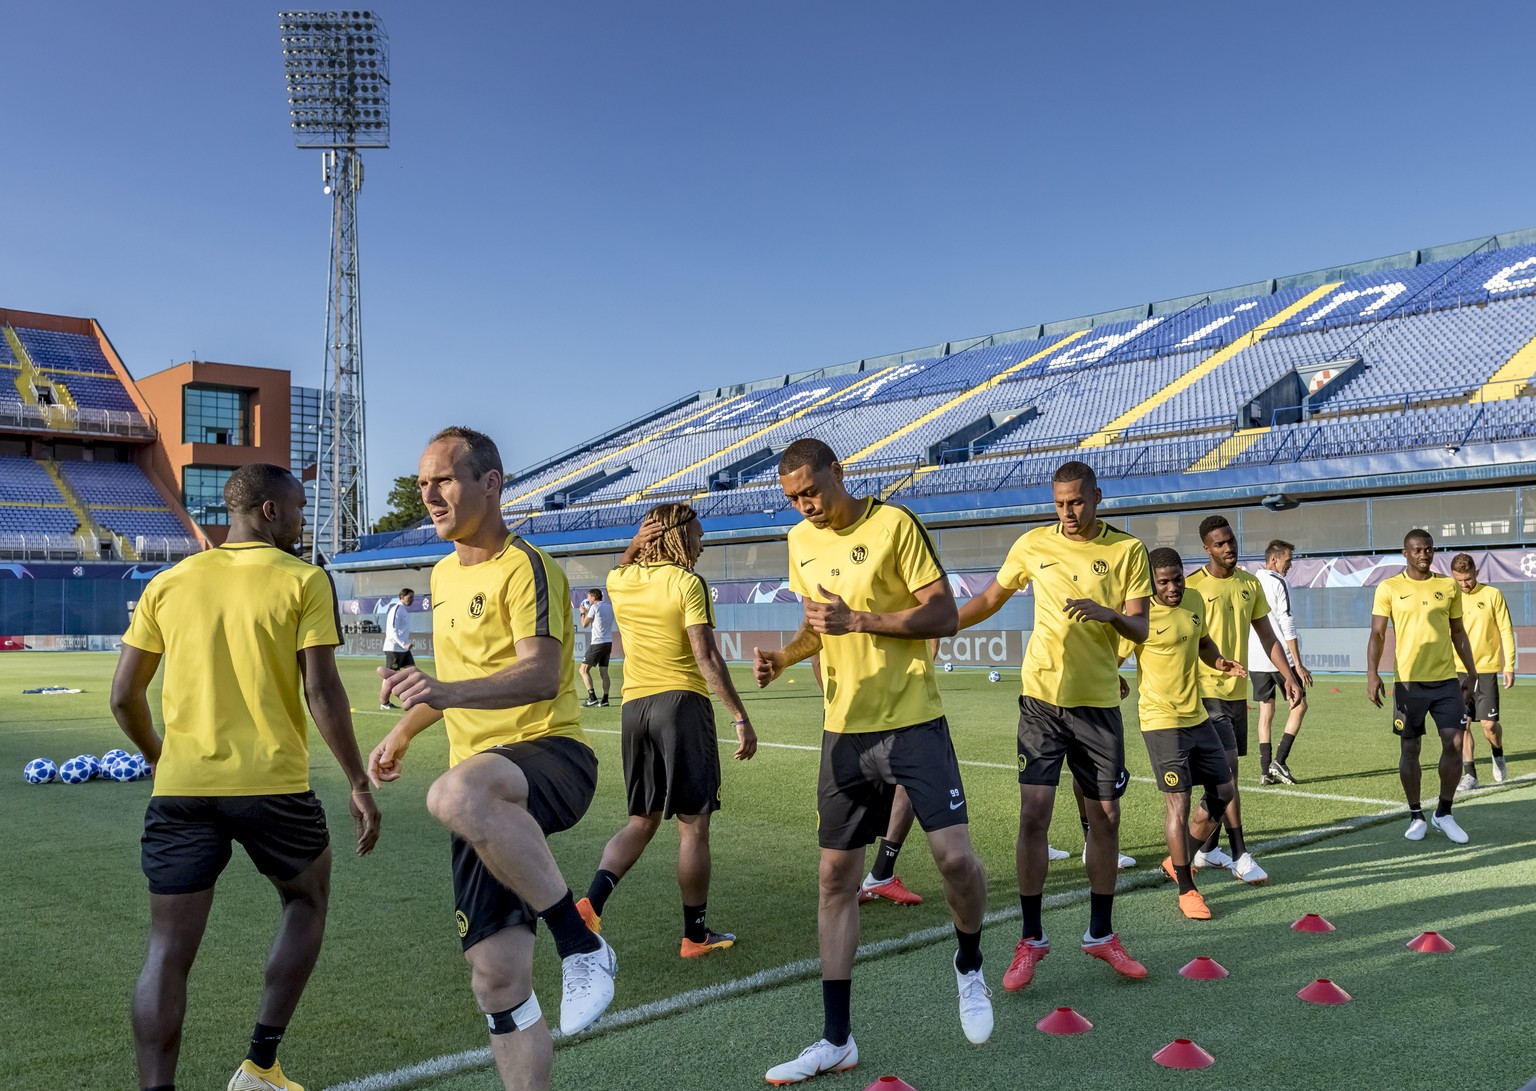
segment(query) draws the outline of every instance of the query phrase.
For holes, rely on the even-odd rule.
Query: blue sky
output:
[[[378,7],[392,39],[393,147],[369,154],[360,208],[371,493],[413,469],[424,437],[449,422],[489,430],[514,469],[693,390],[1534,225],[1527,69],[1536,13],[1532,4],[1036,5],[1013,3],[820,2],[507,4],[412,0]],[[329,203],[320,190],[319,152],[295,150],[288,128],[275,3],[76,3],[5,5],[0,306],[98,318],[136,376],[191,357],[287,368],[305,385],[319,385]]]

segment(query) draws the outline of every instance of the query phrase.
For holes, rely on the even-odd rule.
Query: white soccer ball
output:
[[[142,753],[136,752],[131,756],[136,765],[138,779],[142,779],[149,778],[152,774],[149,764],[144,757]]]
[[[114,748],[105,752],[100,759],[103,767],[108,767],[116,761],[128,758],[130,756],[125,750],[118,748]]]
[[[989,672],[988,677],[988,681],[994,683],[1001,681],[1001,675],[999,671],[994,670]]]
[[[131,757],[126,756],[114,761],[106,767],[105,775],[118,782],[128,782],[138,779],[139,773],[138,766]]]
[[[93,774],[85,755],[67,760],[58,770],[59,780],[63,783],[72,785],[84,783],[91,779]]]
[[[94,755],[88,754],[83,754],[78,756],[77,760],[84,762],[89,768],[89,776],[94,777],[101,776],[104,771],[103,763],[99,758]]]
[[[25,781],[30,784],[45,784],[57,779],[59,771],[55,762],[46,758],[36,758],[26,764],[23,773]]]
[[[953,671],[954,667],[952,663],[948,663],[946,662],[943,666],[943,671],[947,673]]]

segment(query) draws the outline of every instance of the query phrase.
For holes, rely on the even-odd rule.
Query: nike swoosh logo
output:
[[[442,603],[438,602],[434,602],[431,608],[434,610],[438,608]]]
[[[813,562],[814,558],[810,559],[799,562],[799,566],[803,568],[808,564]]]
[[[949,804],[949,809],[953,811],[959,809],[962,805],[963,807],[965,802],[963,799],[958,801],[951,801]]]
[[[1160,635],[1168,631],[1166,627],[1165,629],[1160,629],[1156,630],[1156,635]]]
[[[1061,562],[1044,562],[1039,566],[1042,570],[1046,568],[1050,567]]]
[[[1410,595],[1406,595],[1398,596],[1398,600],[1401,601],[1412,597],[1410,593]]]

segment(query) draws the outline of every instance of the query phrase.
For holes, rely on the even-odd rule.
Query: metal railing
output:
[[[140,561],[161,561],[172,562],[202,551],[204,547],[203,543],[196,538],[188,536],[137,535],[134,539],[134,548]]]
[[[44,406],[24,405],[0,408],[0,427],[54,432],[68,431],[75,434],[113,436],[127,438],[153,438],[156,433],[155,427],[136,412],[90,408],[70,408],[58,405]]]
[[[88,554],[87,540],[80,536],[71,535],[13,532],[2,532],[0,536],[0,556],[13,560],[84,560]],[[95,539],[89,541],[89,554],[94,554],[96,548]]]

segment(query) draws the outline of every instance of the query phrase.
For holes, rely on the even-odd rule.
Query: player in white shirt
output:
[[[609,664],[615,627],[612,606],[604,597],[604,592],[598,588],[591,588],[587,594],[587,599],[580,604],[580,625],[588,630],[587,651],[579,670],[588,695],[582,707],[608,707],[610,690]],[[600,700],[594,689],[590,672],[593,667],[598,669],[602,683],[602,695]]]
[[[388,670],[392,672],[414,664],[409,608],[414,600],[414,589],[403,588],[396,599],[387,606],[383,629],[383,650]],[[380,686],[380,710],[397,708],[390,702],[391,690],[387,681]]]
[[[1258,737],[1260,754],[1260,784],[1297,783],[1288,766],[1288,757],[1308,708],[1303,689],[1301,701],[1291,706],[1278,747],[1271,748],[1272,728],[1277,706],[1277,694],[1285,691],[1278,672],[1254,670],[1250,674],[1255,702],[1259,703]],[[1286,577],[1292,565],[1295,546],[1277,538],[1267,545],[1263,567],[1256,575],[1268,601],[1271,625],[1289,663],[1304,687],[1313,686],[1313,676],[1302,663],[1299,642]],[[1250,633],[1249,664],[1269,664],[1256,633]]]

